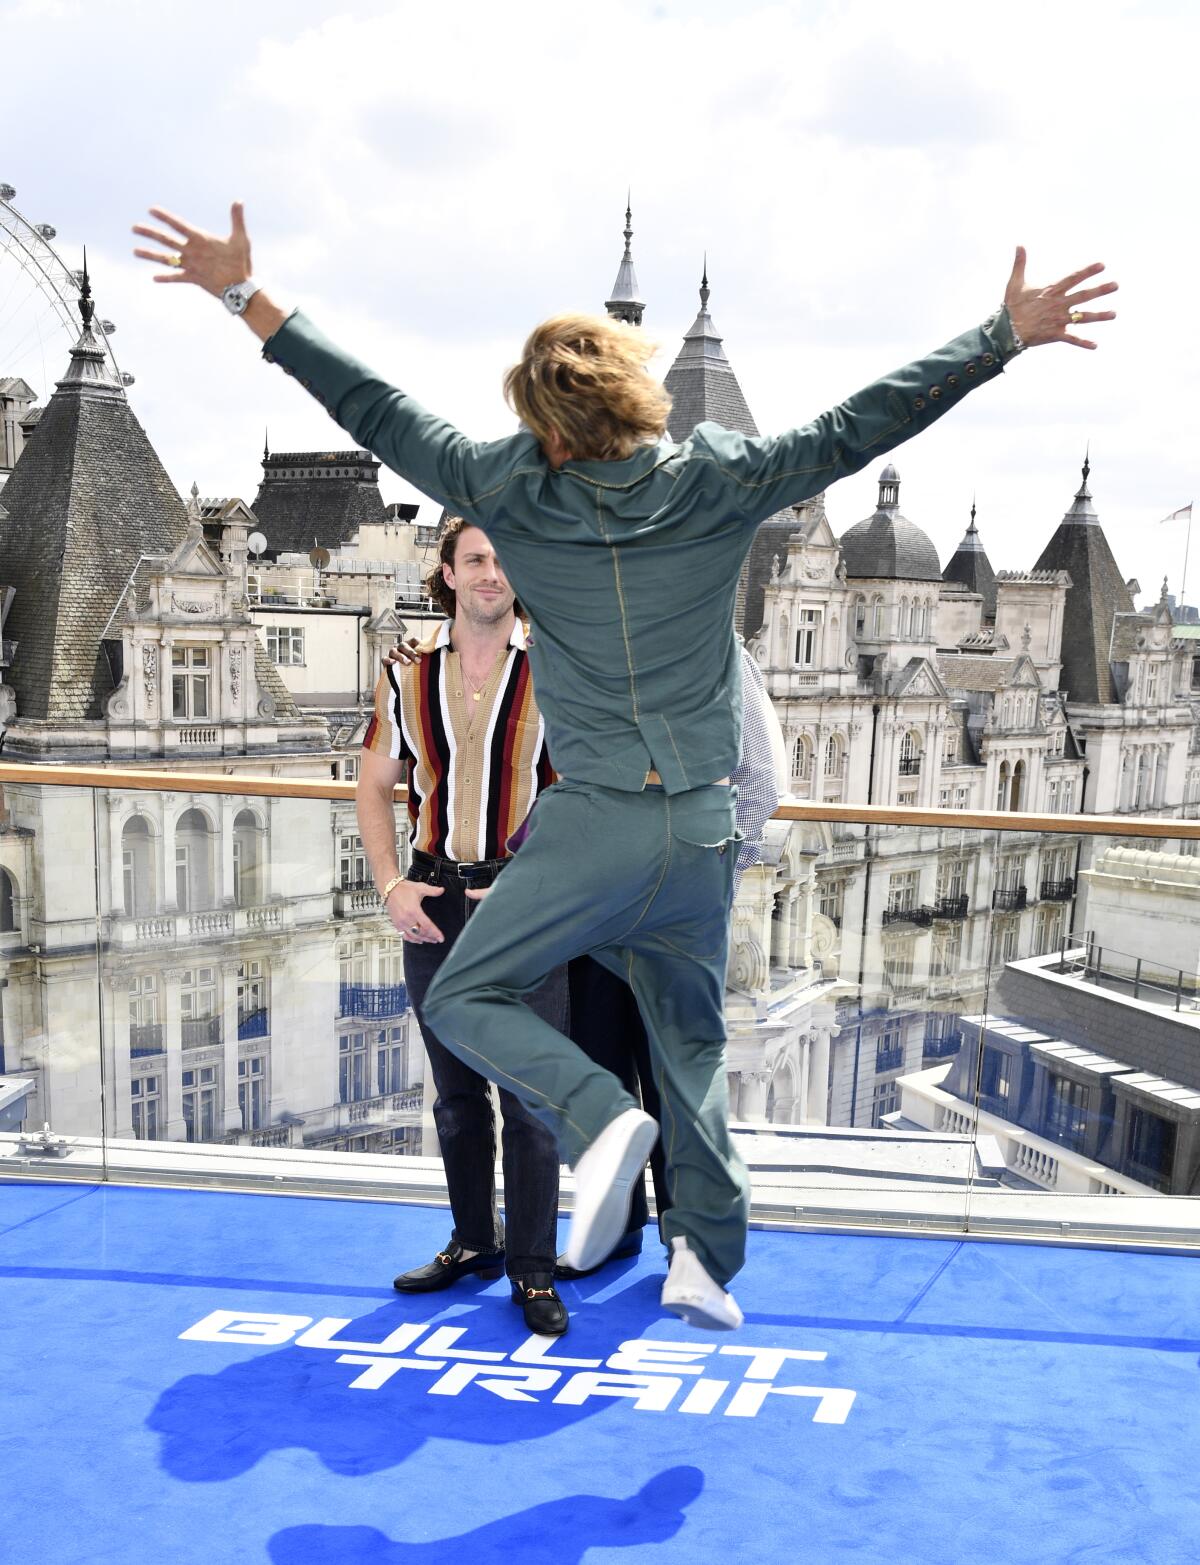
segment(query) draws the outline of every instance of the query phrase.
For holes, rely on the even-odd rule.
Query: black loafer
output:
[[[557,1336],[566,1332],[569,1324],[568,1312],[553,1286],[554,1278],[550,1272],[538,1272],[510,1279],[512,1286],[512,1302],[522,1307],[526,1325],[531,1332],[542,1335]]]
[[[574,1280],[592,1275],[613,1261],[631,1258],[640,1254],[643,1246],[643,1232],[639,1229],[625,1235],[605,1259],[593,1267],[582,1270],[574,1268],[566,1264],[564,1256],[560,1255],[557,1259],[553,1276],[558,1280]]]
[[[424,1293],[444,1290],[465,1275],[476,1275],[483,1279],[494,1280],[503,1274],[504,1252],[482,1252],[464,1259],[462,1245],[452,1239],[432,1262],[399,1275],[393,1280],[393,1287],[401,1293]]]

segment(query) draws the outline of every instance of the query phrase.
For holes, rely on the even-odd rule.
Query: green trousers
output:
[[[684,1235],[715,1281],[725,1284],[743,1265],[749,1202],[749,1177],[729,1137],[723,1004],[736,839],[733,788],[717,784],[670,796],[658,786],[636,793],[562,780],[539,796],[526,841],[474,913],[426,995],[425,1014],[442,1042],[468,1064],[522,1099],[555,1133],[566,1159],[573,1163],[607,1124],[634,1103],[618,1080],[520,1002],[555,966],[589,953],[631,984],[645,1024],[660,1098],[667,1179],[674,1204],[663,1218],[664,1239]]]

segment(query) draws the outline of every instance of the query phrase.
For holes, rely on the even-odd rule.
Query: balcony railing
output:
[[[399,983],[390,985],[344,984],[339,985],[339,1015],[343,1017],[357,1017],[377,1019],[401,1017],[408,1008],[408,997],[406,985]]]
[[[958,1052],[962,1043],[962,1031],[957,1029],[946,1033],[937,1034],[927,1032],[923,1040],[922,1054],[924,1059],[939,1059],[948,1057]]]
[[[1071,899],[1075,892],[1075,880],[1069,877],[1062,880],[1042,880],[1040,884],[1040,899],[1046,901],[1066,901]]]
[[[239,1013],[238,1030],[239,1042],[269,1036],[269,1014],[267,1008],[263,1007],[247,1013]]]
[[[884,926],[902,923],[927,928],[932,923],[934,916],[933,910],[927,906],[913,906],[911,907],[888,907],[883,910],[881,921]]]
[[[134,1059],[162,1053],[164,1049],[164,1031],[162,1023],[130,1024],[130,1054]]]
[[[336,887],[333,894],[335,916],[344,917],[367,916],[381,913],[382,903],[377,890],[371,885],[360,887]]]
[[[184,1018],[181,1023],[181,1040],[183,1049],[190,1049],[221,1044],[222,1038],[221,1017],[217,1015],[201,1018]]]
[[[995,889],[992,894],[992,909],[1005,911],[1022,910],[1028,906],[1027,893],[1027,887],[1022,884],[1017,886]]]
[[[911,757],[900,757],[898,764],[898,775],[903,776],[918,776],[921,770],[922,759],[919,755]]]
[[[956,895],[945,895],[937,897],[933,906],[932,915],[935,920],[963,920],[969,915],[969,896],[965,893]]]
[[[877,1074],[899,1069],[903,1066],[905,1058],[905,1051],[903,1045],[898,1045],[893,1047],[877,1049],[875,1067]]]

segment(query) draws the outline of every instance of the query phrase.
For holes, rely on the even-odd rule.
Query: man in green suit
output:
[[[333,345],[300,312],[286,313],[253,281],[242,209],[234,206],[231,236],[220,240],[159,209],[138,233],[167,249],[136,252],[167,267],[159,280],[190,282],[219,297],[264,341],[264,357],[293,374],[352,436],[419,488],[488,532],[532,624],[530,662],[559,782],[541,794],[527,841],[467,928],[427,994],[426,1015],[450,1050],[523,1100],[552,1127],[575,1170],[575,1205],[565,1262],[581,1271],[605,1256],[625,1229],[629,1193],[658,1132],[614,1077],[520,1003],[558,964],[588,952],[630,983],[645,1022],[662,1105],[664,1152],[673,1204],[663,1223],[673,1254],[662,1305],[705,1329],[735,1328],[742,1316],[724,1286],[742,1265],[749,1204],[747,1177],[726,1126],[723,993],[736,830],[729,774],[738,760],[742,694],[733,615],[737,577],[758,523],[784,506],[798,503],[919,432],[1028,347],[1058,341],[1092,348],[1071,327],[1112,315],[1081,308],[1116,285],[1081,286],[1103,268],[1094,264],[1045,289],[1027,287],[1020,249],[1000,309],[941,349],[887,376],[800,429],[755,439],[703,423],[681,445],[664,437],[669,398],[646,371],[647,339],[609,320],[563,315],[536,328],[504,386],[523,428],[498,442],[475,443]]]

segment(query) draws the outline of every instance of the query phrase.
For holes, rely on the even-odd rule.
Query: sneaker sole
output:
[[[573,1216],[564,1256],[567,1265],[575,1271],[589,1271],[602,1264],[619,1242],[627,1229],[634,1179],[641,1174],[658,1135],[657,1123],[648,1119],[635,1127],[625,1148],[617,1173],[583,1232],[577,1232],[579,1213]]]
[[[737,1330],[744,1323],[742,1313],[735,1302],[736,1319],[732,1319],[726,1312],[719,1314],[708,1311],[700,1300],[671,1300],[664,1298],[660,1301],[663,1309],[677,1316],[688,1326],[701,1330]]]

